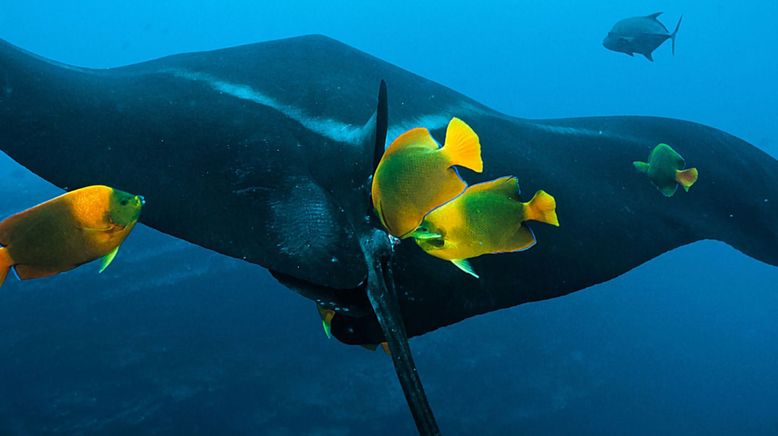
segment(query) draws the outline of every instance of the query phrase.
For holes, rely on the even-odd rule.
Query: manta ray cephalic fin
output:
[[[390,264],[392,252],[391,243],[386,233],[376,230],[362,240],[362,246],[367,263],[368,273],[367,293],[368,297],[382,330],[389,348],[394,367],[420,435],[441,435],[428,401],[420,378],[415,366],[409,345],[407,335],[398,302]]]

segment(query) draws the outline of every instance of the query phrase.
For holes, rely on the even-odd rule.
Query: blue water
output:
[[[621,114],[651,114],[694,120],[726,130],[778,156],[778,1],[625,1],[473,2],[334,2],[202,2],[188,1],[80,2],[0,0],[0,38],[57,61],[92,67],[115,66],[186,51],[204,50],[310,33],[324,33],[416,73],[442,83],[499,110],[529,118]],[[212,253],[140,226],[126,242],[114,264],[101,276],[88,266],[48,279],[22,283],[9,279],[0,292],[0,434],[149,433],[380,434],[413,433],[413,425],[388,357],[325,339],[312,303],[281,287],[261,268]],[[447,434],[778,434],[778,269],[761,264],[718,242],[700,242],[664,255],[611,282],[566,297],[483,315],[410,341],[441,428]],[[675,57],[668,44],[656,50],[654,63],[605,50],[599,43],[615,20],[662,10],[669,29],[684,14]],[[0,161],[0,215],[7,215],[60,193],[4,156]]]

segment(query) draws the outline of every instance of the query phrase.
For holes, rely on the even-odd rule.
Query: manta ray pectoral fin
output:
[[[474,270],[468,260],[464,259],[451,260],[451,262],[461,270],[477,279],[481,278]]]
[[[116,256],[118,252],[119,248],[119,246],[118,246],[109,253],[101,258],[101,266],[98,272],[98,273],[102,273],[112,262]]]
[[[391,246],[384,232],[376,230],[361,241],[368,267],[367,295],[384,335],[387,345],[381,345],[392,358],[393,364],[420,435],[439,435],[440,431],[427,399],[409,347],[408,339],[398,301],[390,264],[391,260]]]

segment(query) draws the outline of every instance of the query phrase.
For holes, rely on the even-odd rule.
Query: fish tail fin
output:
[[[483,162],[481,156],[481,148],[479,139],[476,133],[464,122],[454,116],[448,125],[444,146],[441,150],[447,157],[451,165],[458,165],[472,170],[478,173],[483,172]]]
[[[648,172],[649,167],[649,163],[639,161],[635,161],[634,160],[633,165],[637,171],[644,174]]]
[[[385,354],[391,357],[392,355],[389,347],[388,342],[385,341],[380,344]]]
[[[317,304],[316,306],[322,322],[322,326],[325,334],[328,339],[332,339],[331,326],[331,322],[334,317],[335,313],[332,309],[327,309]]]
[[[539,221],[559,227],[559,223],[556,212],[556,202],[554,197],[542,190],[536,192],[530,201],[524,204],[524,211],[525,219],[528,220]]]
[[[683,170],[676,170],[675,179],[677,183],[681,185],[686,192],[688,192],[692,185],[697,181],[698,177],[698,171],[695,167]]]
[[[678,21],[676,26],[674,30],[670,36],[672,41],[672,54],[675,55],[676,39],[677,34],[681,24],[683,17],[684,16],[681,16]]]
[[[5,280],[10,269],[13,265],[13,261],[10,256],[6,248],[0,248],[0,288]]]

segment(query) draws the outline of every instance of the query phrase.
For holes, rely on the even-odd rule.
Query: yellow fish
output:
[[[470,186],[462,195],[432,211],[424,219],[419,228],[410,235],[425,252],[436,257],[453,262],[460,269],[478,278],[467,260],[485,254],[521,251],[532,247],[536,242],[534,235],[530,229],[522,223],[529,220],[544,222],[555,226],[559,225],[555,209],[556,205],[555,199],[544,191],[538,191],[530,201],[525,203],[520,201],[518,180],[514,177],[504,177],[492,181]]]
[[[372,184],[372,199],[373,205],[384,227],[394,236],[404,238],[417,227],[427,213],[436,207],[450,200],[464,191],[467,185],[460,177],[454,166],[461,166],[480,173],[483,169],[480,144],[478,137],[470,127],[458,118],[453,118],[448,125],[444,146],[440,148],[426,128],[414,128],[397,137],[385,152],[376,169]]]
[[[115,190],[106,186],[90,186],[67,193],[9,217],[0,223],[0,287],[5,279],[10,268],[14,267],[17,274],[22,280],[49,276],[72,269],[80,265],[102,257],[101,273],[115,257],[120,245],[129,234],[139,217],[143,201],[142,197]]]

